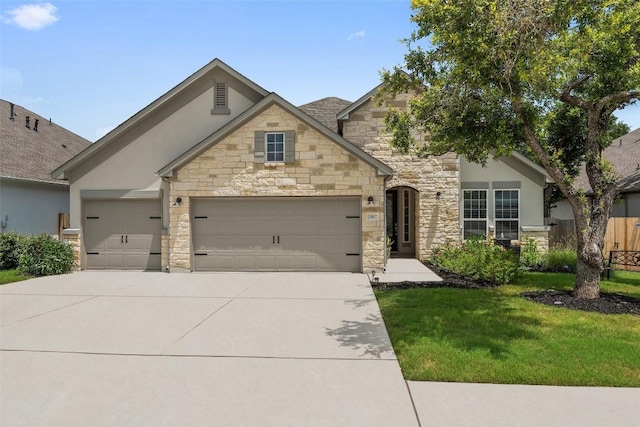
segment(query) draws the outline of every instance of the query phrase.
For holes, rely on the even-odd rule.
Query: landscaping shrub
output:
[[[47,234],[28,236],[22,238],[22,247],[18,265],[18,269],[22,274],[34,276],[41,276],[67,273],[71,270],[74,260],[74,254],[70,245],[59,241],[53,237]]]
[[[569,246],[557,246],[549,249],[543,258],[543,267],[546,271],[561,272],[569,272],[574,273],[576,272],[577,258],[577,254],[575,249]]]
[[[472,239],[466,241],[460,246],[455,246],[449,243],[434,250],[432,262],[440,269],[471,277],[477,280],[484,280],[499,284],[505,284],[511,282],[517,275],[520,270],[520,262],[518,256],[511,251],[482,239]]]
[[[521,248],[520,260],[522,265],[527,269],[531,270],[534,269],[540,269],[542,265],[542,256],[534,239],[528,239],[525,243]]]
[[[14,232],[0,233],[0,270],[14,269],[18,266],[20,251],[20,242],[22,238],[18,233]]]

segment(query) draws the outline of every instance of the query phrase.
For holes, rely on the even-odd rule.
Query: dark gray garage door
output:
[[[361,270],[361,227],[359,198],[293,198],[253,198],[235,199],[215,198],[194,200],[192,211],[194,258],[194,270],[205,271],[346,271],[357,272]]]
[[[161,201],[155,200],[123,200],[113,201],[95,200],[85,201],[83,207],[83,230],[86,261],[86,269],[110,269],[157,270],[161,268]]]

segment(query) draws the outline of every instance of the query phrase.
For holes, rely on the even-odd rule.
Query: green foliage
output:
[[[460,246],[455,246],[449,243],[434,250],[432,262],[442,270],[449,271],[471,277],[478,280],[484,280],[503,285],[510,282],[518,275],[520,269],[518,256],[512,252],[485,240],[479,239],[471,239],[466,241]]]
[[[35,276],[41,276],[67,273],[71,270],[74,260],[74,254],[70,245],[59,241],[53,237],[47,234],[27,236],[22,239],[18,268],[19,272],[26,275]]]
[[[18,265],[20,250],[20,245],[21,237],[17,232],[0,233],[0,270],[15,269]]]
[[[383,73],[383,96],[408,92],[418,94],[409,104],[409,118],[401,122],[418,128],[430,137],[424,149],[427,154],[456,153],[473,162],[485,164],[488,158],[506,155],[526,145],[572,205],[574,216],[579,227],[577,242],[581,259],[591,272],[601,266],[598,257],[586,255],[600,249],[616,191],[616,177],[610,164],[601,157],[602,150],[610,141],[613,111],[640,100],[640,3],[636,0],[459,0],[413,0],[411,18],[417,28],[406,41],[407,49],[403,66]],[[592,207],[573,185],[573,178],[583,160],[594,193]],[[592,282],[583,282],[575,286],[594,286]]]
[[[560,246],[550,248],[543,258],[542,262],[544,270],[554,272],[568,272],[575,273],[577,269],[577,254],[575,249],[569,246],[562,247]]]
[[[0,270],[0,285],[26,280],[30,277],[22,275],[15,269],[10,269],[8,270]]]
[[[521,246],[520,260],[523,266],[529,269],[536,269],[540,267],[541,261],[541,255],[536,243],[534,239],[528,239],[522,247]]]

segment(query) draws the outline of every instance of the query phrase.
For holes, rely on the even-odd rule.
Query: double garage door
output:
[[[161,229],[162,225],[160,200],[86,200],[83,206],[83,228],[86,268],[91,269],[114,269],[157,270],[161,269]]]
[[[267,197],[228,199],[221,198],[192,200],[193,269],[201,271],[342,271],[359,272],[361,268],[361,227],[359,198],[278,198]]]

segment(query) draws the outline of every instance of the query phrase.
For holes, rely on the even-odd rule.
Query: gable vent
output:
[[[215,88],[215,103],[214,108],[223,108],[227,106],[227,98],[226,83],[216,83]]]

